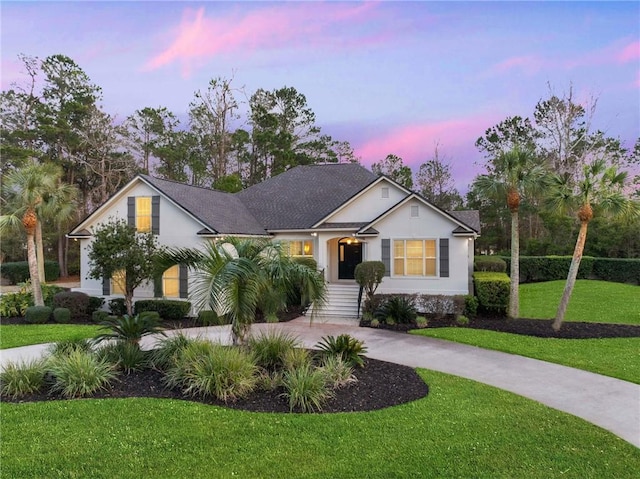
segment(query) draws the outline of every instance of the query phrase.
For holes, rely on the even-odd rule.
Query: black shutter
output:
[[[449,239],[445,238],[441,238],[439,241],[439,246],[440,260],[439,258],[440,266],[440,277],[449,277]]]
[[[110,295],[111,293],[110,282],[110,278],[106,277],[103,277],[102,282],[102,294],[105,295]]]
[[[159,221],[160,211],[160,196],[152,196],[152,233],[157,235],[160,231],[160,225]]]
[[[385,268],[384,276],[390,276],[390,256],[391,258],[390,249],[390,239],[381,239],[381,260],[384,264]]]
[[[162,275],[158,275],[153,278],[154,296],[155,297],[160,299],[163,295],[163,286]]]
[[[134,197],[128,197],[127,201],[128,211],[127,220],[128,218],[128,225],[135,228],[136,226],[136,198]]]
[[[188,298],[188,268],[184,265],[179,265],[179,298]]]

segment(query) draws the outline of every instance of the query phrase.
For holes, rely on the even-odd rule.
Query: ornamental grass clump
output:
[[[73,339],[69,339],[57,342],[48,347],[48,353],[53,356],[66,355],[72,352],[77,351],[87,352],[88,353],[92,351],[91,343],[88,339],[84,338],[75,338]]]
[[[285,352],[283,359],[283,368],[286,370],[290,370],[298,368],[306,365],[311,363],[311,357],[307,349],[299,348],[293,348]]]
[[[92,394],[101,389],[105,389],[116,378],[115,366],[91,353],[77,350],[66,354],[52,356],[47,363],[47,370],[53,377],[52,391],[61,393],[64,397],[69,398],[83,397]]]
[[[182,350],[175,359],[175,364],[166,371],[166,383],[172,387],[180,387],[185,394],[204,397],[211,396],[226,402],[245,397],[255,389],[258,379],[258,368],[249,354],[237,347],[229,347],[204,341],[196,341]]]
[[[258,366],[271,370],[283,367],[285,355],[295,348],[299,345],[298,339],[286,332],[273,330],[261,333],[255,336],[251,336],[248,342],[248,345],[256,360]]]
[[[175,363],[175,358],[188,346],[196,340],[192,339],[181,333],[174,336],[163,338],[157,343],[155,348],[151,351],[151,355],[149,361],[152,368],[162,371],[165,371]]]
[[[353,367],[348,364],[339,356],[330,355],[323,357],[320,369],[325,376],[325,379],[328,385],[334,389],[337,389],[345,387],[358,381],[353,372]]]
[[[302,412],[308,412],[321,411],[326,401],[334,397],[334,392],[329,386],[326,381],[325,373],[320,369],[307,364],[307,365],[291,370],[285,372],[283,378],[283,385],[286,391],[281,395],[288,399],[290,411],[298,410]]]
[[[40,360],[34,360],[17,363],[11,362],[5,365],[3,370],[0,374],[0,391],[3,396],[8,396],[14,399],[26,396],[26,395],[39,392],[43,387],[46,370],[44,361]]]

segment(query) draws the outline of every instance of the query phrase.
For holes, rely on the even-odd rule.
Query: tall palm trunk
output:
[[[39,277],[41,284],[46,283],[44,249],[42,231],[42,223],[38,219],[36,226],[35,233],[36,255],[38,267],[38,271]]]
[[[27,237],[27,252],[28,264],[35,306],[44,306],[44,302],[42,292],[38,267],[38,263],[36,253],[35,232],[36,234],[38,220],[33,208],[29,208],[23,216],[22,221]]]
[[[589,220],[582,220],[578,237],[575,247],[571,264],[568,276],[560,303],[552,327],[554,331],[559,331],[564,320],[569,301],[576,282],[577,276],[585,245]]]
[[[515,318],[519,317],[519,214],[517,209],[511,212],[511,255],[510,278],[510,295],[508,316],[511,318]]]

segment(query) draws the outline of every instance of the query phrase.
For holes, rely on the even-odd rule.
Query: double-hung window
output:
[[[135,217],[136,229],[137,232],[144,233],[151,232],[152,224],[152,197],[136,197]]]
[[[180,298],[180,269],[179,265],[174,265],[166,270],[163,274],[162,279],[162,288],[163,296],[171,298]]]
[[[313,240],[293,240],[283,242],[283,246],[290,256],[295,257],[313,257]]]
[[[436,276],[437,272],[436,263],[436,239],[421,239],[417,240],[393,240],[394,264],[394,269],[393,274],[397,276]]]

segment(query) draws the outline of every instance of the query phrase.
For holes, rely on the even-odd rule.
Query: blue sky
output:
[[[458,188],[465,191],[483,161],[473,144],[485,130],[510,115],[531,116],[536,103],[549,95],[549,83],[559,95],[572,84],[578,100],[599,97],[594,126],[622,139],[629,147],[640,134],[640,4],[636,2],[128,2],[1,2],[1,82],[3,90],[22,78],[17,53],[41,57],[59,53],[72,57],[103,90],[104,110],[122,119],[139,108],[165,106],[183,118],[195,91],[206,87],[211,77],[231,77],[250,94],[259,88],[272,89],[290,85],[306,96],[321,128],[336,139],[349,141],[366,166],[393,152],[414,168],[431,157],[436,142],[452,163]]]

